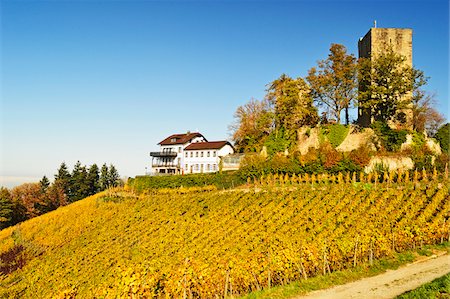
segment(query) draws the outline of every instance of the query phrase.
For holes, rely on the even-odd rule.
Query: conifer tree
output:
[[[101,190],[105,190],[105,189],[109,188],[109,171],[107,166],[106,163],[102,165],[102,167],[100,171],[100,188]]]
[[[73,190],[72,194],[73,195],[69,198],[71,202],[79,200],[84,198],[88,196],[89,194],[89,186],[87,178],[87,171],[85,166],[81,165],[80,161],[77,161],[77,162],[74,167],[71,178],[71,186]]]
[[[62,162],[55,177],[55,182],[53,183],[57,183],[62,189],[68,200],[70,201],[71,193],[70,186],[71,180],[71,176],[65,163],[66,162]]]
[[[13,205],[11,195],[8,189],[1,187],[0,190],[0,229],[2,229],[8,226],[14,224],[12,223],[13,211]]]
[[[46,192],[50,185],[50,183],[47,177],[44,175],[40,182],[41,187],[41,191],[42,193],[46,193]]]
[[[120,181],[120,177],[119,174],[114,165],[111,164],[109,170],[108,178],[109,180],[109,186],[112,187],[116,187],[118,186]]]
[[[95,164],[93,164],[89,169],[87,178],[89,189],[89,195],[92,195],[97,193],[100,189],[100,185],[99,178],[100,178],[99,173],[99,169],[97,165]]]

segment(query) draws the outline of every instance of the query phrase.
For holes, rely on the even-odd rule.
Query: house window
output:
[[[188,152],[186,152],[185,155],[186,158],[188,158]]]
[[[213,151],[213,157],[216,157],[216,151]]]
[[[188,171],[189,169],[189,165],[187,164],[185,164],[185,170]]]
[[[211,171],[211,165],[209,164],[207,164],[207,171]]]
[[[201,157],[203,157],[203,151],[200,153]]]
[[[207,152],[207,157],[210,157],[210,151]]]
[[[198,157],[198,152],[196,152],[196,157]]]
[[[193,156],[193,152],[191,152],[190,155],[191,159]]]
[[[196,164],[195,166],[195,170],[198,171],[199,169],[199,164]]]
[[[204,169],[204,164],[201,164],[201,173],[203,173]]]
[[[178,153],[181,153],[181,147],[178,147]]]

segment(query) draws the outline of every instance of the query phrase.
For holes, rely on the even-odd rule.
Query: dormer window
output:
[[[176,138],[172,138],[171,141],[173,143],[174,143],[178,140]]]

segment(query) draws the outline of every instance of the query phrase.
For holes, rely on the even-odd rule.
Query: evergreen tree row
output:
[[[80,164],[79,160],[75,165],[72,173],[69,172],[65,162],[62,163],[55,176],[54,184],[57,184],[61,187],[65,194],[69,203],[79,200],[109,188],[118,186],[120,183],[120,178],[115,166],[111,164],[109,167],[104,163],[100,170],[96,164],[91,165],[89,168]],[[48,179],[44,176],[40,183],[44,188],[48,183]]]
[[[63,161],[54,177],[54,182],[50,183],[49,179],[45,176],[37,183],[25,183],[10,190],[6,188],[0,188],[0,229],[13,225],[20,222],[43,214],[56,209],[61,206],[77,201],[106,189],[121,185],[120,175],[115,167],[112,163],[109,167],[105,164],[100,168],[95,164],[88,167],[82,164],[78,161],[71,172]]]

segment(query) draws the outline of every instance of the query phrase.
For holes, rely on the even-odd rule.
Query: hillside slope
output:
[[[135,292],[146,296],[193,297],[209,298],[246,292],[352,266],[421,244],[440,242],[449,235],[448,217],[450,209],[449,184],[440,181],[420,184],[388,185],[330,184],[299,184],[294,186],[257,190],[210,191],[204,192],[164,190],[140,196],[124,191],[109,194],[105,192],[4,230],[0,232],[0,249],[3,264],[23,263],[23,268],[15,270],[13,266],[0,277],[0,298],[17,297],[32,298],[76,295],[81,298],[129,296]],[[16,255],[11,253],[19,247],[24,249]]]

